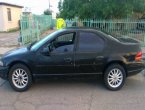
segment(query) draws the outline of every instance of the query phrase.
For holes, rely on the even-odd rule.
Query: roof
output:
[[[69,29],[82,30],[100,30],[97,28],[85,27],[67,27],[63,29]]]
[[[99,28],[85,27],[77,27],[73,26],[75,27],[67,27],[62,29],[67,30],[74,30],[85,31],[89,31],[96,32],[97,30],[97,32],[105,35],[105,36],[109,34],[107,31],[100,30]]]
[[[19,5],[13,4],[2,2],[0,2],[0,5],[10,6],[19,8],[23,8],[24,7]]]

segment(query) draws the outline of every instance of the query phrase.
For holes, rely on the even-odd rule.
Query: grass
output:
[[[8,33],[15,32],[19,31],[19,28],[10,28],[12,29],[8,29],[7,31],[0,31],[0,33]]]
[[[10,29],[6,32],[14,32],[19,31],[19,28],[13,28],[11,29]]]

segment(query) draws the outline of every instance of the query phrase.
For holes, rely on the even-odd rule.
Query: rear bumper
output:
[[[3,79],[7,80],[8,78],[8,67],[0,67],[0,77]]]
[[[127,72],[128,72],[127,76],[130,76],[135,75],[139,73],[145,69],[145,63],[143,62],[139,62],[135,63],[132,63],[127,65]]]

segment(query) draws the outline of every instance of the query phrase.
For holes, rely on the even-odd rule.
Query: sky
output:
[[[20,5],[25,7],[29,7],[26,9],[28,10],[26,11],[31,10],[32,13],[37,14],[42,14],[44,10],[49,8],[49,1],[50,1],[51,7],[52,5],[51,10],[55,13],[59,12],[58,11],[58,7],[57,9],[59,0],[5,0],[0,0],[0,2],[4,2],[9,3]]]

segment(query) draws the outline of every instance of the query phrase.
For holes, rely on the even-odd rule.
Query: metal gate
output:
[[[30,43],[40,39],[40,34],[41,34],[45,31],[51,28],[53,24],[52,16],[44,15],[39,15],[41,16],[35,15],[23,15],[22,17],[21,15],[20,24],[20,38],[19,42],[20,41],[22,45],[26,45]]]

